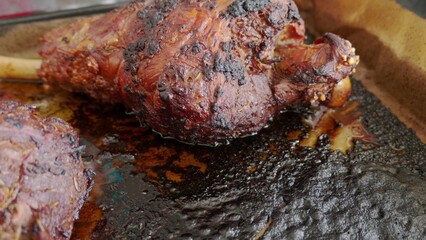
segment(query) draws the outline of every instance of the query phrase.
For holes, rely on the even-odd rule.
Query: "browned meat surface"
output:
[[[139,119],[161,135],[196,144],[210,144],[223,143],[232,138],[254,134],[265,126],[279,112],[288,107],[307,102],[314,104],[329,102],[334,86],[352,72],[358,60],[350,43],[332,34],[326,34],[311,45],[304,45],[304,24],[292,0],[216,0],[208,1],[186,0],[148,0],[144,2],[136,2],[98,18],[88,18],[46,34],[43,39],[44,45],[40,53],[44,61],[39,74],[48,84],[79,92],[85,92],[94,98],[109,102],[120,102],[137,114]]]
[[[91,181],[83,166],[77,134],[69,125],[59,118],[39,118],[30,106],[22,105],[15,102],[0,101],[0,239],[68,239],[71,234],[74,220],[78,218],[79,211],[91,187]]]

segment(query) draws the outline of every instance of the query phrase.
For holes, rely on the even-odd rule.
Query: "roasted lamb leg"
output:
[[[149,0],[135,2],[100,17],[86,18],[48,33],[44,37],[41,52],[42,64],[38,73],[48,84],[79,92],[84,92],[97,99],[113,103],[120,102],[136,114],[140,120],[165,137],[170,137],[189,143],[214,145],[238,137],[254,134],[266,126],[269,121],[282,110],[306,102],[316,105],[320,103],[332,106],[343,105],[350,91],[350,82],[347,78],[359,61],[350,43],[333,34],[328,33],[318,39],[311,45],[304,45],[304,24],[292,0],[227,0],[205,1],[183,0]]]

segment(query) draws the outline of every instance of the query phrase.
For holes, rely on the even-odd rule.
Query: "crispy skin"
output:
[[[254,134],[265,126],[279,111],[304,101],[317,101],[319,95],[324,95],[323,102],[328,99],[335,83],[349,75],[356,64],[347,64],[347,56],[354,56],[349,43],[332,34],[325,35],[312,45],[304,45],[304,24],[294,3],[288,0],[257,0],[253,1],[235,0],[200,1],[188,0],[149,1],[136,2],[98,18],[83,19],[70,26],[60,28],[45,35],[43,39],[44,46],[40,52],[43,62],[39,75],[49,84],[73,91],[84,92],[95,98],[108,102],[121,102],[135,113],[140,120],[165,137],[172,137],[184,142],[214,145],[238,137]]]
[[[40,118],[35,115],[31,107],[14,102],[0,101],[0,239],[24,239],[68,239],[71,234],[74,220],[78,218],[78,214],[91,186],[91,181],[84,169],[81,157],[81,149],[78,144],[78,137],[74,130],[62,120],[57,118]]]

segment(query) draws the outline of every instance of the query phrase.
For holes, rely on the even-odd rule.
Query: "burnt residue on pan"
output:
[[[83,136],[103,135],[102,143],[96,145],[102,152],[93,158],[101,166],[99,171],[105,182],[102,187],[103,194],[93,200],[102,209],[103,215],[91,233],[94,238],[149,237],[165,239],[188,238],[232,238],[239,239],[254,238],[262,232],[266,238],[355,237],[383,237],[398,236],[415,238],[424,235],[426,216],[426,205],[424,179],[426,148],[416,139],[415,135],[396,120],[376,99],[356,83],[352,99],[361,103],[364,123],[379,140],[381,145],[357,144],[355,149],[347,155],[330,151],[326,137],[321,139],[316,149],[300,148],[296,140],[288,140],[289,133],[306,129],[301,122],[301,113],[285,112],[268,128],[259,135],[235,141],[230,145],[217,148],[188,146],[171,140],[164,140],[146,129],[135,132],[139,124],[130,116],[114,116],[115,110],[105,116],[112,116],[108,121],[100,114],[99,122],[85,123],[92,126],[89,131],[82,131]],[[90,105],[83,107],[79,117],[84,120],[92,112],[102,112],[102,106]]]
[[[306,112],[291,111],[281,114],[269,128],[254,136],[236,140],[229,145],[215,148],[185,145],[172,140],[164,140],[147,128],[141,127],[132,114],[122,114],[125,110],[120,107],[98,104],[84,97],[61,93],[52,94],[47,90],[27,85],[17,88],[12,84],[0,83],[6,97],[31,102],[43,101],[43,97],[49,96],[59,109],[69,108],[72,114],[67,111],[47,111],[46,115],[60,113],[78,129],[86,147],[85,163],[96,169],[96,182],[89,201],[85,205],[74,228],[73,239],[121,239],[151,239],[257,239],[351,238],[402,238],[419,239],[426,234],[426,161],[426,147],[385,108],[377,100],[355,81],[352,100],[360,102],[364,125],[377,139],[380,144],[356,143],[355,148],[346,155],[330,150],[328,136],[322,136],[315,149],[299,147],[298,140],[308,129],[301,121]]]

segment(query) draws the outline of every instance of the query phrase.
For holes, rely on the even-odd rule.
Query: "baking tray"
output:
[[[426,146],[373,96],[355,80],[351,101],[359,101],[365,127],[378,139],[378,144],[356,143],[355,148],[346,155],[330,150],[327,137],[322,137],[315,149],[299,147],[298,140],[294,139],[295,132],[306,132],[307,128],[302,121],[307,109],[294,109],[278,116],[271,126],[255,136],[236,140],[229,145],[214,148],[188,145],[160,138],[148,128],[141,127],[136,119],[122,107],[98,103],[82,95],[64,92],[43,87],[40,83],[22,83],[0,82],[0,99],[10,99],[36,104],[43,115],[62,117],[78,129],[82,144],[86,145],[85,164],[96,171],[95,185],[75,224],[72,239],[303,239],[316,238],[325,239],[344,238],[351,239],[398,238],[421,239],[426,235]],[[10,33],[26,35],[27,39],[37,39],[40,33],[49,29],[49,25],[63,24],[63,20],[52,23],[36,23],[41,32],[24,31],[31,25],[9,26],[0,31],[0,40]],[[15,41],[13,55],[32,55],[35,44]],[[5,50],[1,54],[11,54]]]

